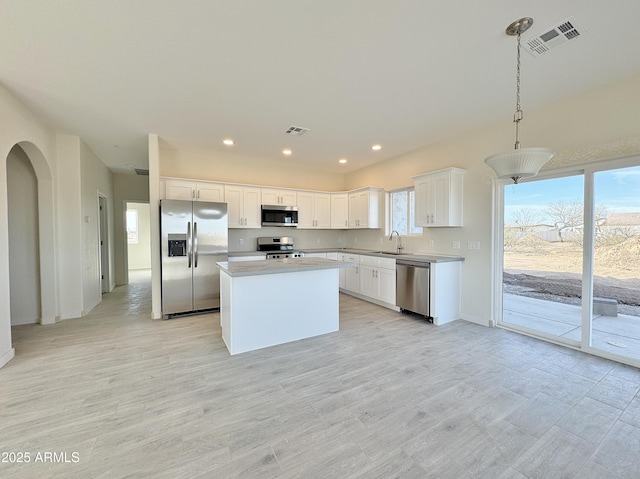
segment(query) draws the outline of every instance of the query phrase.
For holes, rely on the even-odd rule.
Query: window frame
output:
[[[400,236],[410,237],[413,236],[421,236],[423,233],[423,228],[415,225],[415,188],[412,186],[391,190],[387,192],[387,206],[388,204],[386,219],[386,234],[390,234],[394,230],[393,213],[393,195],[397,193],[407,192],[407,197],[405,209],[406,213],[407,221],[404,232],[399,232]]]

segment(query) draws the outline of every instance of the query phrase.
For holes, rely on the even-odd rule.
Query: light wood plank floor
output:
[[[638,478],[640,474],[640,370],[499,329],[491,329],[460,321],[439,327],[342,295],[340,332],[230,357],[222,341],[218,314],[185,317],[167,321],[150,321],[149,283],[137,282],[105,295],[102,302],[89,316],[48,326],[27,325],[13,328],[16,358],[0,370],[0,452],[29,452],[31,463],[0,463],[1,478],[353,478]],[[67,463],[35,462],[46,452],[67,453]]]

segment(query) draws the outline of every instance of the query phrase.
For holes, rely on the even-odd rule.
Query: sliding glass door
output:
[[[594,172],[593,270],[593,314],[591,324],[591,346],[596,349],[640,361],[640,166]]]
[[[504,232],[503,281],[503,323],[543,336],[575,343],[581,340],[581,301],[582,293],[584,184],[582,175],[568,176],[504,186]]]
[[[501,291],[502,314],[499,323],[509,328],[583,349],[590,352],[636,365],[640,364],[640,173],[639,158],[586,165],[583,171],[546,178],[538,177],[517,185],[500,185],[498,214],[503,214],[502,231],[502,281],[496,285]]]

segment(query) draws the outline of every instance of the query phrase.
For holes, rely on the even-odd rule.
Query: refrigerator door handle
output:
[[[197,222],[194,222],[193,231],[193,246],[194,268],[197,268],[198,264],[198,239],[197,226]]]
[[[192,245],[191,226],[191,222],[187,222],[187,250],[188,264],[188,268],[191,268],[192,258]]]

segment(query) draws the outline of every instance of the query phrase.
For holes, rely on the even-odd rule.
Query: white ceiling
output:
[[[538,58],[523,52],[522,93],[524,111],[640,72],[640,27],[640,0],[560,0],[492,0],[461,2],[429,0],[1,0],[0,5],[0,81],[58,132],[79,135],[114,172],[147,167],[147,133],[157,133],[169,146],[221,150],[233,155],[282,160],[287,167],[301,165],[345,173],[499,119],[510,129],[515,100],[515,39],[503,33],[509,22],[524,16],[534,17],[534,26],[523,35],[523,41],[573,16],[588,34]],[[283,133],[291,124],[312,129],[302,137],[291,137]],[[224,137],[233,137],[237,144],[230,149],[220,144]],[[291,147],[294,155],[283,159],[283,147]],[[377,153],[369,148],[376,142],[384,147]],[[337,165],[341,157],[349,159],[348,165]]]

